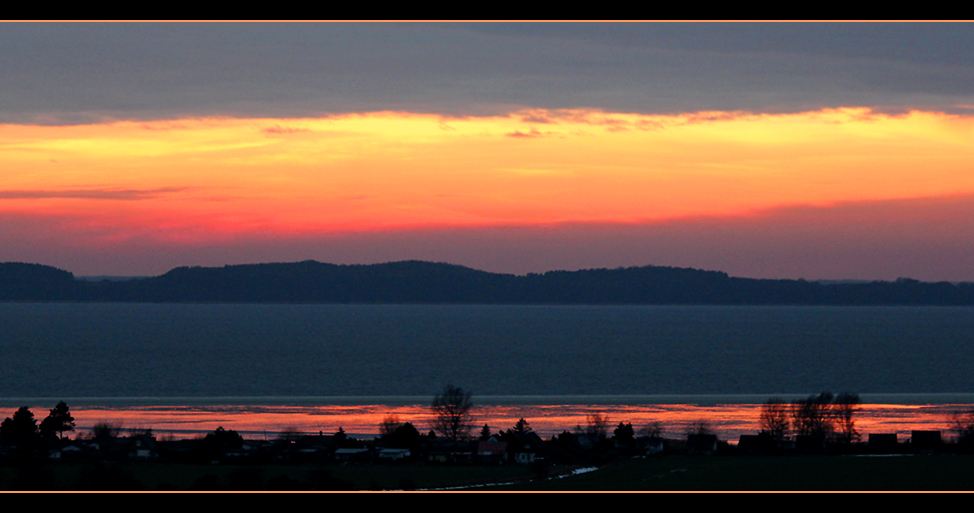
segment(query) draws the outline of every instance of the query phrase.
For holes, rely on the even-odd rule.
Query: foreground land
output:
[[[901,456],[767,456],[749,457],[667,456],[640,458],[610,463],[592,471],[572,475],[579,466],[553,466],[548,477],[540,479],[526,466],[401,464],[381,465],[199,465],[156,463],[57,464],[44,466],[0,467],[0,490],[136,490],[155,491],[228,490],[322,490],[326,491],[459,489],[483,491],[968,491],[974,488],[974,457],[967,455],[905,455]]]
[[[974,489],[974,458],[967,456],[936,455],[922,456],[845,456],[731,457],[669,457],[638,459],[606,465],[597,471],[568,477],[497,488],[512,491],[559,491],[580,490],[603,491],[968,491]]]

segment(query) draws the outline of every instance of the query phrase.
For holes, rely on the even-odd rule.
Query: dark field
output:
[[[834,456],[759,457],[684,457],[680,456],[632,460],[608,465],[595,472],[554,480],[500,488],[506,490],[566,491],[573,490],[608,491],[965,491],[974,489],[974,457],[937,455],[933,456],[901,456],[879,457]]]
[[[968,491],[974,488],[974,457],[967,455],[859,457],[855,456],[723,457],[670,456],[630,460],[605,465],[597,471],[538,481],[528,466],[422,465],[263,465],[105,464],[76,465],[58,464],[45,466],[0,468],[0,490],[32,490],[241,491],[245,490],[274,491],[320,490],[325,491],[437,489],[472,486],[471,491]],[[571,473],[569,467],[551,467],[549,476]]]

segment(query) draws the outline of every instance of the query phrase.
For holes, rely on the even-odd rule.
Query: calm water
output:
[[[39,418],[59,397],[103,417],[114,411],[129,422],[165,423],[151,412],[163,411],[194,424],[259,418],[260,408],[306,407],[304,415],[288,417],[309,430],[333,428],[335,405],[395,405],[403,415],[421,415],[422,406],[449,381],[493,402],[499,419],[535,414],[559,419],[576,405],[614,405],[612,410],[641,418],[685,409],[683,405],[756,404],[775,394],[790,400],[825,390],[856,392],[881,404],[954,404],[974,401],[974,308],[551,306],[178,305],[137,304],[0,304],[0,402],[4,405],[35,404]],[[381,413],[373,408],[357,422],[374,426]],[[144,412],[142,421],[130,419],[125,412]],[[751,429],[750,421],[726,421]],[[677,405],[654,411],[651,404]],[[274,426],[289,422],[274,416]],[[641,404],[641,414],[629,408]]]
[[[628,306],[623,307],[481,306],[232,305],[84,304],[0,304],[0,397],[174,397],[429,396],[449,381],[482,395],[515,396],[717,394],[808,394],[826,390],[864,393],[974,393],[974,308],[686,307]]]

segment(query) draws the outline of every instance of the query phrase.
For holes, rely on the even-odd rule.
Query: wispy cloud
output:
[[[184,130],[188,129],[188,126],[184,124],[176,122],[157,121],[150,123],[143,123],[138,127],[144,130],[159,131],[180,130]]]
[[[72,190],[0,190],[0,199],[49,199],[53,198],[66,199],[130,200],[140,200],[153,199],[161,195],[185,191],[187,187],[167,187],[152,189],[94,189]]]
[[[537,123],[542,124],[557,123],[557,121],[549,118],[547,109],[532,109],[516,113],[514,113],[520,117],[521,122],[526,123]]]
[[[506,133],[505,136],[509,137],[518,138],[538,138],[552,135],[552,132],[546,132],[542,133],[536,129],[531,129],[531,131],[526,133],[516,130],[510,133]]]
[[[658,119],[641,118],[629,115],[610,114],[597,109],[533,109],[533,110],[516,113],[520,118],[522,122],[531,123],[557,124],[566,122],[571,123],[605,127],[607,131],[614,132],[627,131],[632,128],[640,130],[653,130],[664,129],[665,125]]]
[[[299,128],[283,127],[276,124],[272,127],[265,128],[261,130],[264,134],[280,135],[289,134],[303,132],[309,132],[312,130],[305,128]]]

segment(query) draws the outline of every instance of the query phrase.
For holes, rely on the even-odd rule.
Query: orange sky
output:
[[[0,213],[72,216],[110,242],[148,233],[151,237],[188,242],[239,233],[314,233],[398,227],[525,225],[565,222],[638,222],[696,216],[740,214],[787,205],[827,205],[839,202],[944,196],[973,193],[974,117],[915,111],[896,116],[849,108],[779,115],[708,112],[668,117],[583,111],[520,111],[505,117],[448,118],[408,113],[380,112],[312,119],[188,119],[73,126],[0,125],[0,160],[5,168]]]

